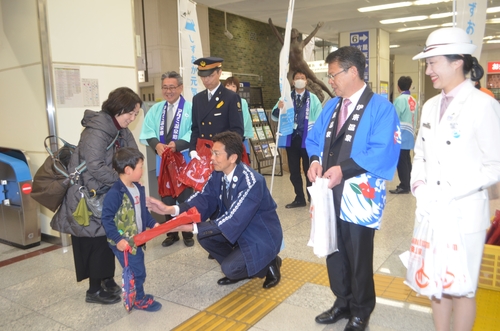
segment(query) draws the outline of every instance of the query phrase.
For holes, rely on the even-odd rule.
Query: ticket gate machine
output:
[[[0,147],[0,241],[5,242],[17,247],[23,248],[27,248],[39,245],[41,240],[41,233],[40,222],[38,216],[39,204],[30,197],[32,186],[32,177],[28,166],[29,157],[21,150]]]

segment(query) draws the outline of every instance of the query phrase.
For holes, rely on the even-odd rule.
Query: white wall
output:
[[[69,66],[80,70],[80,77],[98,80],[99,105],[106,100],[110,91],[118,87],[127,86],[138,92],[136,64],[134,16],[132,0],[46,0],[49,44],[52,66]],[[0,128],[0,146],[23,149],[31,156],[32,174],[42,164],[47,155],[43,146],[43,140],[48,134],[48,122],[45,107],[45,87],[43,82],[39,33],[37,1],[29,0],[0,0],[3,28],[3,35],[0,30],[0,98],[2,102]],[[77,143],[82,129],[81,124],[82,114],[87,107],[99,111],[101,106],[89,107],[80,106],[70,107],[55,105],[56,130],[60,136],[73,143]],[[43,234],[59,235],[50,229],[49,223],[53,213],[41,207],[40,217]],[[142,124],[142,116],[129,126],[137,140],[139,136]],[[143,183],[148,184],[147,172],[143,177]],[[145,154],[146,148],[139,144],[141,151]],[[58,93],[55,92],[54,104]]]

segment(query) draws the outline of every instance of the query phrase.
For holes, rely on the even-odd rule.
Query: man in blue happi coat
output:
[[[326,260],[331,288],[336,297],[333,307],[316,317],[316,322],[323,324],[332,324],[343,318],[349,319],[344,331],[360,331],[365,330],[376,302],[373,277],[373,255],[374,233],[379,227],[386,200],[385,180],[392,179],[398,160],[401,145],[399,121],[393,105],[386,99],[372,92],[364,81],[365,57],[361,51],[354,47],[342,47],[327,56],[329,82],[338,96],[327,103],[306,139],[306,147],[311,163],[308,173],[311,182],[315,182],[317,177],[329,178],[329,188],[333,189],[334,203],[336,216],[338,251],[329,255]]]

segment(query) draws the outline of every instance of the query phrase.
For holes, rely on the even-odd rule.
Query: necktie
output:
[[[212,96],[211,92],[208,92],[208,101],[210,101]]]
[[[297,94],[296,97],[296,102],[295,104],[296,108],[301,108],[302,104],[301,106],[301,98],[300,94]]]
[[[452,96],[443,96],[441,103],[440,114],[440,121],[444,113],[448,107],[451,102],[452,102],[453,98]]]
[[[226,197],[230,196],[229,195],[230,186],[230,182],[227,177],[223,177],[225,178],[226,192]]]
[[[351,103],[352,102],[348,99],[344,99],[342,104],[341,109],[339,116],[337,130],[337,135],[344,124],[347,118],[348,112],[348,107]]]
[[[166,125],[165,132],[169,132],[170,130],[171,125],[173,120],[174,115],[173,113],[173,109],[174,105],[173,104],[169,104],[167,111],[166,121]]]

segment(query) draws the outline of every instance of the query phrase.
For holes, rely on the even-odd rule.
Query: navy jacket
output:
[[[263,176],[243,163],[239,163],[235,169],[229,197],[231,204],[227,211],[223,204],[222,196],[224,181],[224,176],[223,172],[214,171],[201,192],[196,193],[184,203],[180,205],[180,212],[183,212],[194,206],[198,209],[203,220],[208,219],[218,208],[219,212],[215,220],[204,222],[198,224],[198,238],[201,239],[210,236],[221,234],[233,245],[239,245],[244,257],[249,276],[253,276],[268,265],[278,254],[282,244],[283,236],[281,225],[276,210],[277,206],[270,194]]]
[[[241,100],[238,94],[226,88],[221,83],[219,87],[216,91],[209,102],[208,99],[208,92],[206,89],[200,92],[193,97],[192,108],[192,131],[189,150],[195,150],[198,138],[211,140],[215,134],[226,131],[232,131],[237,133],[243,138],[244,131],[243,118],[241,104]]]

